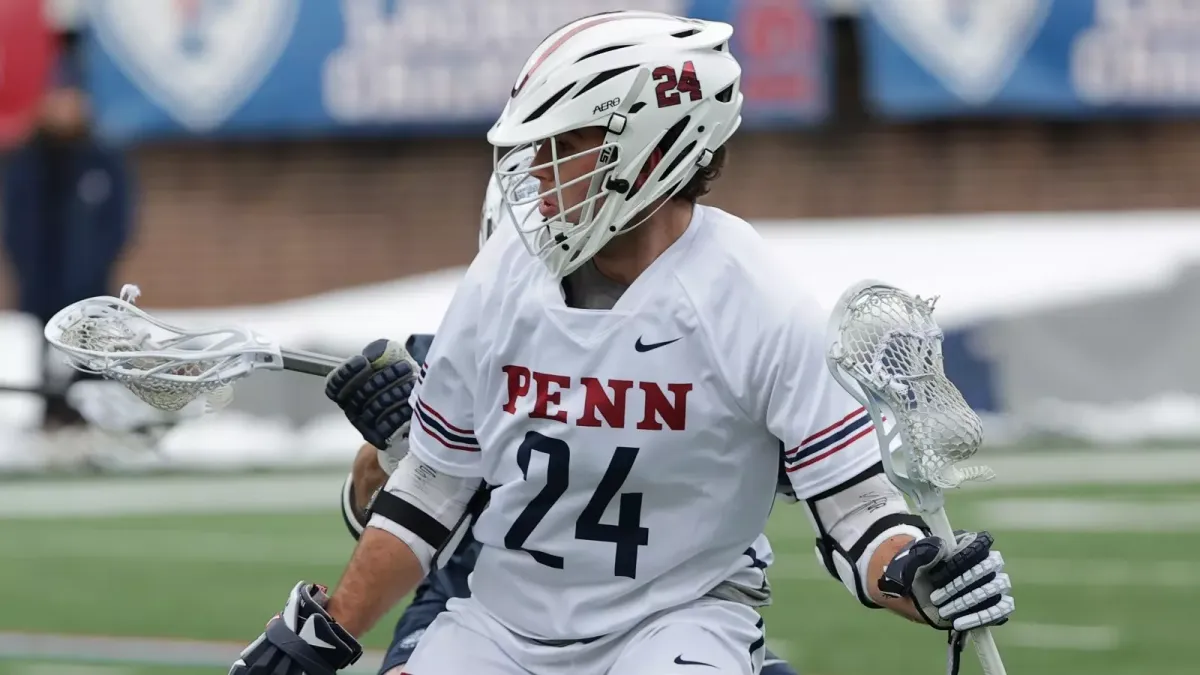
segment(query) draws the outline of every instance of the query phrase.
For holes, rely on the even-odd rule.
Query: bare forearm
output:
[[[912,601],[905,598],[888,598],[878,589],[878,582],[889,562],[908,544],[915,540],[909,535],[897,535],[886,540],[876,549],[868,564],[868,593],[874,602],[912,621],[919,623],[924,623]]]
[[[371,498],[378,489],[386,483],[388,475],[380,465],[376,448],[369,444],[364,444],[359,450],[354,461],[352,469],[352,477],[355,514],[361,522],[366,520],[365,514],[368,504]]]
[[[389,533],[375,528],[366,528],[343,575],[326,609],[352,635],[359,637],[372,628],[385,614],[418,585],[424,576],[420,563],[408,545]]]

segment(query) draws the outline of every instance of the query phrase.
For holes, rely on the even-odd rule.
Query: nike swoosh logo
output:
[[[682,658],[682,654],[674,658],[674,663],[678,665],[689,665],[704,666],[712,668],[717,668],[712,664],[703,662],[686,660]]]
[[[662,342],[647,344],[643,343],[640,336],[635,343],[635,350],[638,352],[647,352],[673,343],[683,338],[681,337]]]

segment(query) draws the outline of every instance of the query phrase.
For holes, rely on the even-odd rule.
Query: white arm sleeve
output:
[[[881,544],[893,536],[908,535],[918,539],[925,536],[923,520],[911,513],[901,492],[889,482],[882,470],[882,464],[877,464],[841,485],[805,500],[804,506],[817,535],[817,557],[830,573],[844,584],[849,592],[867,606],[875,607],[868,594],[868,570],[870,561]]]
[[[769,432],[781,441],[781,471],[796,499],[803,502],[818,537],[817,546],[822,565],[865,605],[874,606],[867,594],[866,574],[870,558],[885,539],[903,533],[920,536],[920,519],[910,514],[906,502],[882,474],[881,457],[872,421],[867,411],[834,380],[825,361],[826,314],[814,301],[802,295],[765,295],[762,306],[737,324],[756,326],[753,348],[741,352],[753,355],[740,369],[747,374],[739,388],[748,411],[763,420]]]
[[[762,340],[757,375],[758,406],[768,428],[783,444],[783,468],[799,499],[805,499],[842,483],[881,460],[873,424],[866,410],[833,379],[825,360],[825,315],[814,302],[805,298],[792,301]]]
[[[474,431],[474,393],[478,376],[477,351],[481,295],[479,280],[481,258],[477,258],[456,292],[437,332],[443,338],[435,340],[424,362],[420,365],[417,384],[410,399],[413,417],[409,439],[409,452],[438,471],[457,476],[480,477],[480,446]]]
[[[410,454],[403,458],[369,508],[372,513],[366,526],[387,531],[407,544],[418,558],[425,574],[429,574],[435,554],[450,540],[452,532],[467,515],[469,504],[481,485],[481,479],[457,477],[440,472]]]

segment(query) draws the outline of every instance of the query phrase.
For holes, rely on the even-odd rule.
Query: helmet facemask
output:
[[[548,161],[509,171],[495,169],[506,207],[529,251],[544,260],[554,274],[564,276],[583,264],[614,237],[629,232],[648,220],[685,184],[695,170],[706,165],[713,155],[712,151],[685,149],[689,154],[688,166],[678,166],[678,134],[689,123],[686,117],[677,127],[664,130],[657,140],[629,159],[622,156],[618,134],[608,133],[599,145],[562,156],[557,137],[516,147],[504,153],[496,149],[496,167],[511,165],[508,158],[514,154],[537,149],[548,143],[550,157]],[[596,156],[596,164],[577,177],[563,180],[561,169],[565,164],[588,156]],[[536,172],[553,174],[553,186],[543,192],[538,190],[539,182],[530,178]],[[585,182],[589,183],[587,193],[576,203],[569,203],[569,188]],[[631,213],[628,206],[643,190],[654,195],[648,200],[640,200],[643,210]],[[551,217],[543,217],[538,207],[543,199],[555,204],[558,210]],[[676,162],[667,163],[663,150],[667,152],[674,150]],[[668,173],[679,177],[671,184],[660,183]]]
[[[566,154],[556,136],[545,140],[516,147],[501,154],[501,149],[496,149],[496,167],[512,164],[506,158],[521,152],[536,152],[545,145],[549,150],[548,160],[509,171],[497,168],[496,175],[500,185],[504,203],[522,239],[531,253],[546,260],[552,271],[564,276],[576,266],[574,262],[598,228],[593,227],[605,209],[606,204],[617,201],[618,193],[609,201],[608,196],[621,192],[622,183],[611,178],[621,168],[617,142],[606,138],[598,145]],[[585,162],[588,157],[596,159],[594,164],[574,178],[564,178],[564,166],[573,162]],[[540,182],[530,177],[535,173],[553,175],[552,184],[542,192]],[[545,218],[539,210],[543,199],[555,205],[556,212]],[[579,185],[586,185],[587,191],[579,199],[578,190]],[[571,196],[577,197],[579,201],[572,203]]]

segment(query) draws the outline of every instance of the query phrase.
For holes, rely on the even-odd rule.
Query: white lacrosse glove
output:
[[[911,599],[925,622],[938,629],[962,632],[983,626],[999,625],[1006,622],[1015,609],[1009,576],[1003,572],[1004,562],[1000,552],[992,550],[993,539],[989,532],[959,532],[955,548],[951,549],[939,537],[928,537],[912,542],[898,553],[887,565],[879,582],[879,590],[888,597]]]

